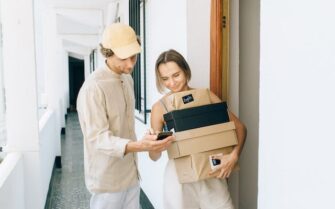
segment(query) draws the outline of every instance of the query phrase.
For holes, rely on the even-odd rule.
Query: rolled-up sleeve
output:
[[[95,83],[91,83],[82,89],[78,97],[78,108],[79,118],[82,128],[86,145],[87,146],[105,154],[114,157],[123,158],[125,151],[126,146],[130,139],[125,139],[114,135],[111,130],[109,126],[108,118],[106,108],[106,101],[104,93],[100,87]]]

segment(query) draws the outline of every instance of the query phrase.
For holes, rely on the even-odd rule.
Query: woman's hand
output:
[[[212,156],[212,159],[217,159],[221,161],[219,165],[216,166],[215,170],[212,171],[208,174],[211,175],[216,175],[217,178],[228,178],[232,172],[236,164],[237,164],[238,158],[237,154],[233,153],[221,155],[223,154],[217,154]]]

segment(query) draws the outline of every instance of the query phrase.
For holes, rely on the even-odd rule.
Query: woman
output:
[[[237,162],[245,141],[246,133],[245,127],[233,113],[229,112],[230,121],[234,121],[236,128],[238,143],[230,154],[222,156],[218,155],[214,158],[220,159],[221,163],[219,167],[220,172],[211,174],[217,177],[192,183],[179,184],[173,160],[169,160],[165,170],[164,185],[164,208],[169,209],[199,208],[203,209],[210,208],[234,209],[228,189],[226,178],[228,178]],[[156,83],[158,89],[161,93],[167,88],[170,92],[165,95],[153,105],[151,115],[151,126],[154,131],[159,132],[163,130],[164,124],[163,116],[170,107],[166,107],[169,103],[164,101],[168,96],[174,93],[192,89],[188,84],[191,77],[191,71],[188,64],[182,55],[176,51],[171,49],[162,53],[158,58],[155,65]],[[149,152],[150,158],[155,161],[160,158],[162,152]],[[222,102],[214,93],[210,92],[210,99],[212,103]]]

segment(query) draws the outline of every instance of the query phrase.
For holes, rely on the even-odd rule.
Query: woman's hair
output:
[[[155,68],[156,80],[156,84],[157,88],[160,93],[163,93],[165,88],[163,84],[159,70],[160,69],[158,69],[161,64],[164,64],[169,62],[173,62],[177,64],[182,70],[185,74],[187,80],[188,82],[191,78],[191,71],[189,66],[187,62],[183,56],[180,53],[173,49],[170,49],[170,50],[162,52],[156,61]]]
[[[99,46],[100,44],[100,51],[102,55],[106,58],[110,57],[114,55],[114,53],[111,49],[103,47],[103,46],[100,42]],[[141,41],[139,36],[137,36],[137,41],[139,44],[140,45],[141,45]]]

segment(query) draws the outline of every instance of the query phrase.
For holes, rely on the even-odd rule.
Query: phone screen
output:
[[[170,132],[162,132],[158,134],[157,139],[158,140],[162,140],[169,136],[170,136],[174,133],[172,132],[168,131]]]

